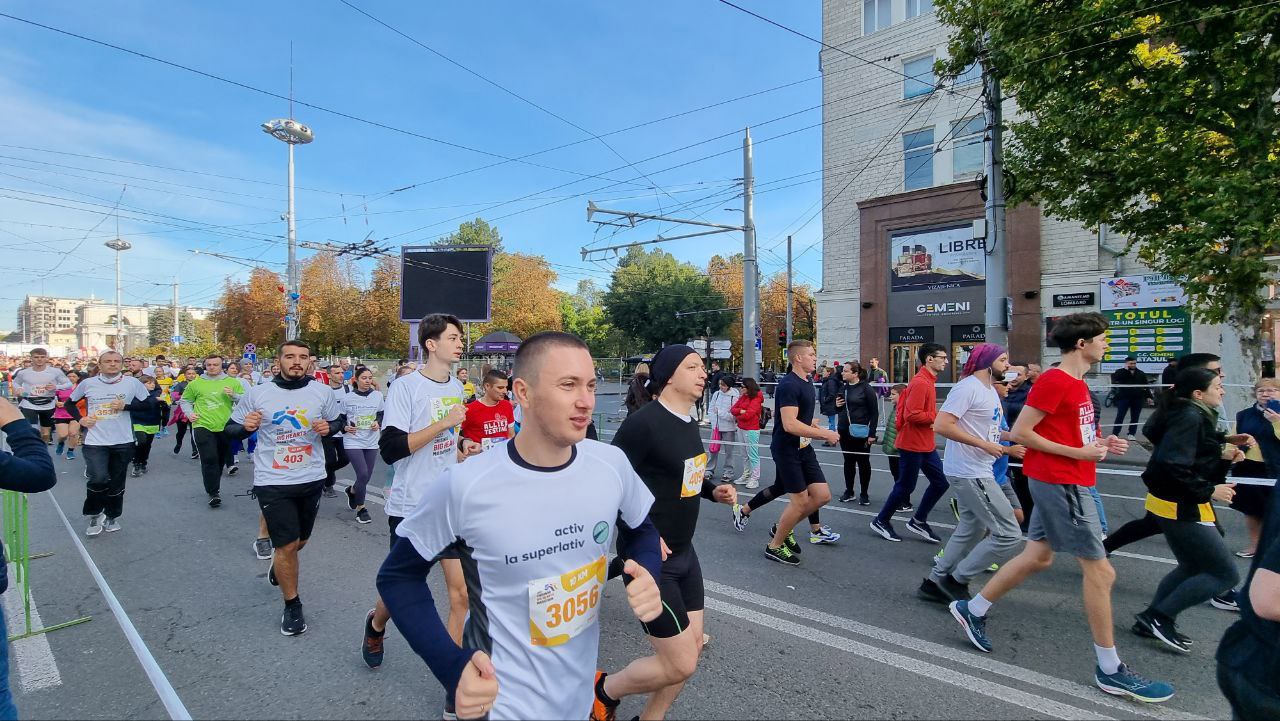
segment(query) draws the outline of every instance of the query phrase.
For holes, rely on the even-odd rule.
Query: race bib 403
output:
[[[558,575],[534,580],[528,583],[531,646],[552,647],[564,644],[594,623],[598,618],[601,589],[606,579],[607,559],[603,556],[583,566]]]
[[[274,450],[273,463],[273,468],[283,470],[301,467],[309,461],[313,453],[313,448],[312,444],[296,445],[286,445],[277,445]]]

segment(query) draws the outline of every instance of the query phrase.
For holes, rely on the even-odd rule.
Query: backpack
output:
[[[773,411],[768,407],[762,405],[760,413],[760,430],[764,430],[767,426],[773,415]]]

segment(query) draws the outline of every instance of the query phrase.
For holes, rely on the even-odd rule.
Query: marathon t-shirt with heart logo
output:
[[[1073,448],[1081,448],[1095,441],[1095,409],[1085,382],[1070,375],[1059,368],[1052,368],[1042,374],[1032,387],[1026,401],[1026,406],[1038,409],[1047,415],[1034,427],[1035,432],[1046,439]],[[1064,456],[1028,448],[1023,463],[1025,475],[1047,483],[1092,486],[1096,485],[1096,463],[1068,458]]]
[[[313,427],[316,421],[334,422],[342,414],[330,387],[313,379],[300,388],[283,388],[275,382],[253,386],[239,399],[232,411],[231,421],[241,425],[250,413],[257,411],[262,415],[254,459],[253,486],[305,484],[325,478],[324,453],[320,436]]]

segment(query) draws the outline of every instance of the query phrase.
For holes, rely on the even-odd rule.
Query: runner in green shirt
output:
[[[220,483],[222,471],[230,457],[230,440],[224,429],[230,419],[232,408],[244,391],[244,387],[239,378],[226,375],[223,371],[223,358],[214,354],[204,360],[205,374],[188,383],[180,401],[183,410],[192,423],[194,436],[199,455],[204,486],[209,497],[208,504],[211,509],[221,506]]]

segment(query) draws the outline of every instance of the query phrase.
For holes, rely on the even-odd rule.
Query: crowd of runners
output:
[[[34,350],[6,383],[18,408],[0,399],[0,418],[15,454],[83,457],[85,535],[119,532],[128,477],[145,474],[156,439],[173,438],[172,452],[197,458],[209,510],[221,507],[222,478],[239,473],[241,453],[252,466],[252,491],[261,511],[252,546],[281,595],[280,632],[293,637],[308,630],[301,595],[301,552],[312,535],[322,497],[338,497],[336,472],[350,464],[356,481],[342,487],[354,524],[373,521],[365,504],[377,457],[391,467],[385,506],[390,544],[363,620],[362,660],[372,669],[386,662],[386,629],[392,622],[446,691],[444,718],[614,718],[622,698],[646,696],[641,718],[662,718],[671,710],[706,645],[703,576],[694,540],[703,501],[722,504],[734,529],[744,533],[755,510],[776,499],[788,500],[761,551],[782,566],[800,566],[803,548],[793,529],[807,521],[811,548],[839,545],[842,537],[821,521],[821,508],[834,500],[814,444],[839,449],[845,461],[841,502],[870,506],[870,455],[877,445],[888,455],[895,483],[869,526],[877,538],[900,543],[893,516],[906,513],[905,529],[931,547],[932,567],[917,591],[923,602],[945,604],[961,639],[986,654],[1006,642],[988,617],[992,608],[1061,553],[1077,560],[1098,689],[1152,704],[1175,696],[1172,682],[1147,679],[1122,660],[1113,633],[1111,552],[1138,539],[1163,533],[1177,562],[1134,621],[1133,634],[1183,654],[1195,642],[1176,626],[1180,612],[1204,602],[1240,615],[1219,645],[1219,682],[1238,718],[1280,716],[1280,515],[1270,489],[1280,471],[1280,401],[1274,380],[1258,382],[1255,404],[1224,422],[1221,365],[1217,356],[1189,354],[1174,366],[1142,431],[1153,451],[1145,472],[1146,516],[1119,529],[1107,529],[1095,488],[1098,462],[1127,452],[1133,435],[1103,434],[1099,406],[1083,379],[1106,352],[1106,321],[1096,313],[1060,318],[1052,333],[1063,359],[1048,370],[1012,364],[1004,347],[980,343],[965,361],[961,380],[938,402],[937,377],[950,362],[943,345],[923,344],[918,374],[905,385],[890,384],[876,362],[839,364],[815,392],[818,355],[812,342],[797,339],[787,347],[788,369],[770,388],[711,367],[689,345],[667,345],[638,371],[626,397],[626,417],[608,443],[596,440],[594,420],[598,375],[585,342],[570,334],[544,331],[522,342],[509,373],[490,369],[474,380],[457,366],[465,351],[463,323],[450,315],[430,314],[418,326],[419,364],[400,363],[387,378],[345,361],[323,368],[304,340],[286,340],[263,373],[217,356],[177,363],[104,354],[89,364],[51,364],[46,352]],[[620,584],[650,646],[621,668],[597,669],[602,596],[610,582]],[[1224,542],[1213,503],[1231,504],[1248,518],[1250,573],[1242,579]],[[930,515],[948,494],[956,528],[945,542],[930,526]],[[426,579],[438,564],[444,577],[448,612],[441,618]],[[761,480],[760,438],[769,428],[774,478]],[[0,486],[10,459],[0,456]],[[922,471],[928,486],[914,498]]]

